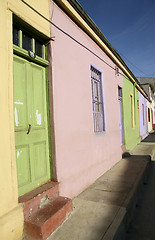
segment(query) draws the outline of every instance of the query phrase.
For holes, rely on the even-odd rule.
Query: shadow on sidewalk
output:
[[[147,240],[145,239],[154,240],[155,238],[154,222],[155,218],[155,193],[154,189],[155,177],[155,162],[151,162],[151,166],[148,179],[147,184],[145,184],[142,191],[140,195],[135,209],[134,212],[131,223],[129,226],[125,240]]]
[[[147,182],[147,176],[149,175],[151,158],[151,152],[155,145],[151,144],[139,144],[138,149],[125,153],[122,159],[106,172],[91,185],[75,198],[73,200],[74,209],[71,215],[63,224],[59,229],[52,234],[49,240],[69,240],[73,239],[76,240],[108,240],[106,239],[120,240],[124,239],[126,232],[131,221],[136,204],[142,190]],[[151,133],[144,141],[145,142],[155,142],[155,133]]]
[[[82,218],[81,221],[86,221],[87,217],[90,224],[91,221],[91,228],[83,227],[87,230],[87,234],[90,233],[89,237],[85,235],[85,238],[78,238],[81,240],[87,239],[92,240],[104,240],[111,239],[120,240],[122,235],[124,235],[126,231],[131,220],[132,214],[136,204],[139,195],[147,179],[147,175],[149,167],[150,157],[149,155],[131,155],[127,153],[124,158],[114,165],[110,170],[105,173],[90,186],[77,197],[80,208],[83,204],[85,208],[80,209]],[[92,234],[92,228],[94,231],[94,238]],[[92,209],[87,209],[89,205]]]
[[[106,240],[108,239],[119,240],[123,239],[121,235],[125,235],[128,226],[131,220],[133,210],[136,204],[139,193],[144,184],[145,183],[150,160],[150,156],[144,155],[128,155],[117,163],[108,171],[99,178],[90,186],[86,189],[73,200],[74,206],[74,210],[73,212],[66,222],[64,222],[62,226],[48,239],[51,240],[72,240],[70,239],[79,240]]]
[[[144,142],[155,142],[155,132],[151,133],[147,136],[149,137],[147,137],[143,140],[141,141]]]

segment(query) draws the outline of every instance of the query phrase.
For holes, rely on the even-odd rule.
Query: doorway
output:
[[[13,64],[13,87],[14,109],[14,118],[15,140],[16,163],[17,167],[18,191],[20,196],[36,188],[50,180],[51,176],[49,150],[49,134],[48,136],[49,129],[47,113],[48,109],[47,100],[47,73],[46,73],[48,62],[43,59],[43,45],[32,37],[29,33],[27,38],[25,31],[23,31],[19,28],[14,28],[14,43],[13,47],[14,51]],[[29,51],[33,54],[31,58]],[[33,44],[28,44],[29,40]],[[18,37],[20,33],[20,38]],[[25,48],[30,48],[29,50]]]

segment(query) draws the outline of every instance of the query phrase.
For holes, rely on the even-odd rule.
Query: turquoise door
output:
[[[19,195],[22,195],[43,184],[51,178],[50,173],[49,151],[48,134],[47,110],[46,87],[46,77],[45,68],[37,64],[28,61],[23,58],[14,55],[13,71],[14,85],[14,115],[15,137],[16,158],[17,168],[17,172]]]

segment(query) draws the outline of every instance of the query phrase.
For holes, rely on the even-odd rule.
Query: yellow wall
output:
[[[18,203],[18,190],[17,186],[16,163],[15,154],[14,131],[13,101],[13,59],[12,36],[12,15],[13,13],[44,34],[50,38],[50,24],[46,21],[27,6],[20,0],[0,0],[0,69],[0,136],[0,239],[7,240],[19,239],[21,237],[23,230],[23,214],[22,207]],[[26,0],[29,4],[46,17],[50,19],[50,0]]]
[[[148,128],[148,132],[151,132],[153,128],[152,127],[152,115],[151,108],[151,104],[148,100],[147,103],[147,114]],[[150,123],[148,120],[148,107],[150,110]]]

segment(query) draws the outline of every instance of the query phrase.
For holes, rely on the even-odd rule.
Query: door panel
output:
[[[118,87],[118,95],[119,109],[119,123],[120,129],[121,141],[121,145],[125,144],[124,143],[123,132],[123,122],[122,107],[122,89],[119,85]]]
[[[45,101],[44,96],[45,98],[44,93],[45,89],[44,88],[44,80],[43,75],[45,75],[45,73],[42,68],[43,67],[32,65],[32,87],[33,105],[33,109],[32,114],[33,122],[34,126],[38,128],[42,128],[45,127],[44,118],[45,115],[44,112],[45,107],[44,104]]]
[[[23,146],[25,147],[20,146],[17,148],[16,149],[17,168],[17,177],[18,179],[19,187],[21,187],[27,184],[30,184],[31,180],[30,167],[30,161],[29,150],[29,146],[27,145]]]
[[[38,143],[33,146],[34,162],[34,173],[35,179],[38,179],[42,177],[46,176],[47,169],[47,165],[44,163],[43,163],[42,159],[46,158],[46,142],[42,142],[40,143],[40,142]]]
[[[19,195],[23,195],[24,193],[28,192],[46,182],[50,179],[49,149],[48,140],[48,128],[47,117],[46,94],[46,89],[45,68],[36,64],[30,62],[17,56],[14,56],[14,106],[15,142],[16,150],[17,172],[19,192]],[[30,131],[28,134],[28,127]]]
[[[122,99],[120,99],[119,102],[119,110],[120,124],[120,128],[121,140],[121,144],[122,146],[124,142],[123,137],[123,124],[122,111]]]
[[[25,129],[28,123],[27,118],[28,113],[27,102],[27,91],[24,91],[27,89],[26,72],[27,67],[26,62],[19,58],[17,58],[15,62],[14,60],[14,77],[16,80],[14,83],[14,110],[15,118],[14,116],[15,126],[15,131],[20,131]]]

